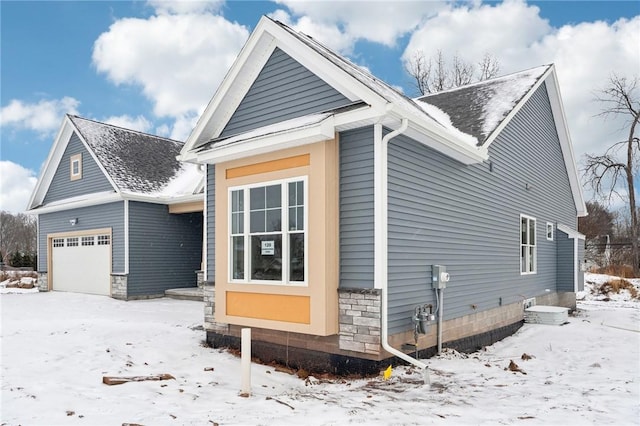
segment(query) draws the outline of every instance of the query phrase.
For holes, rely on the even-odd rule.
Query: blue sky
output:
[[[270,15],[318,39],[409,95],[414,95],[408,76],[403,72],[403,60],[419,47],[428,57],[438,49],[455,53],[475,63],[487,51],[499,60],[504,74],[546,63],[556,62],[567,116],[578,162],[585,152],[596,152],[618,136],[613,122],[603,125],[594,119],[593,90],[603,86],[612,71],[631,76],[640,72],[640,1],[574,1],[440,2],[262,2],[244,1],[182,2],[153,0],[148,2],[106,1],[0,1],[1,43],[0,105],[2,109],[0,209],[20,212],[26,202],[65,113],[70,112],[81,116],[184,140],[248,35],[263,14]]]

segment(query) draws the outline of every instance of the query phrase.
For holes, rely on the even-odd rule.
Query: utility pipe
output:
[[[374,211],[376,227],[375,240],[375,266],[374,287],[381,289],[381,344],[386,351],[399,358],[421,369],[423,374],[424,384],[430,384],[428,365],[392,347],[388,342],[388,145],[391,139],[403,133],[408,128],[408,119],[403,118],[399,128],[382,137],[382,124],[378,123],[374,125],[374,158],[374,178],[380,189],[376,193],[374,205]]]
[[[442,351],[442,341],[443,307],[444,289],[439,288],[435,291],[440,294],[439,301],[438,300],[439,307],[438,312],[437,345],[437,354],[440,355]]]

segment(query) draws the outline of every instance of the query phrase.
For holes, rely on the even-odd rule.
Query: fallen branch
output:
[[[103,383],[109,385],[117,385],[130,382],[151,381],[158,381],[174,379],[176,378],[169,374],[160,374],[158,375],[140,376],[118,377],[107,376],[103,376]]]

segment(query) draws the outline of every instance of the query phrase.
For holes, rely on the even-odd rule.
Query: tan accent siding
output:
[[[338,152],[336,139],[218,164],[215,170],[215,198],[216,202],[215,217],[215,245],[216,249],[215,264],[216,302],[215,320],[221,323],[325,336],[338,334],[338,220]],[[242,283],[229,282],[229,216],[228,207],[229,197],[228,188],[233,187],[307,176],[307,202],[308,227],[306,231],[307,245],[307,285]],[[305,323],[282,319],[250,316],[236,306],[230,310],[226,305],[228,299],[226,295],[233,292],[302,297],[309,300],[309,320]],[[232,174],[235,178],[228,178],[230,170],[235,170]],[[229,312],[245,313],[232,316]],[[284,167],[294,163],[295,167]],[[255,170],[267,170],[262,173]]]
[[[204,212],[204,201],[195,201],[193,202],[181,203],[169,205],[169,214],[179,214],[197,212]]]
[[[226,292],[226,303],[227,315],[232,316],[237,316],[249,318],[308,324],[310,323],[310,298],[307,296],[299,296],[272,294],[246,293],[237,292]]]
[[[297,156],[275,160],[258,163],[249,165],[226,169],[226,179],[231,179],[239,177],[247,176],[270,172],[300,167],[309,166],[310,162],[310,155],[307,154]]]

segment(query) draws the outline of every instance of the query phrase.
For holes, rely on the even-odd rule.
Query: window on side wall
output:
[[[307,249],[306,224],[307,218],[306,199],[307,187],[306,178],[295,178],[280,181],[230,188],[229,193],[229,233],[230,277],[232,281],[272,284],[293,284],[304,285],[306,281],[306,255]]]
[[[525,215],[520,215],[520,222],[521,245],[520,255],[520,268],[521,274],[531,274],[536,273],[537,263],[536,234],[536,219]]]
[[[72,181],[82,179],[82,154],[77,154],[70,157],[70,178]]]
[[[549,222],[547,222],[546,225],[546,239],[550,241],[553,241],[554,237],[554,227],[553,223]]]

